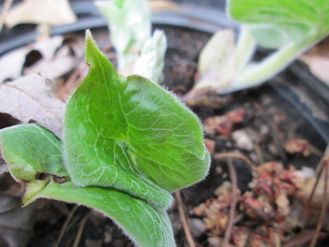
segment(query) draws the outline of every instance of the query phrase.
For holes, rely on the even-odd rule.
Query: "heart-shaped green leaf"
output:
[[[66,166],[73,182],[81,186],[92,186],[111,187],[131,194],[148,202],[156,207],[165,208],[171,203],[171,195],[166,191],[172,191],[192,184],[201,179],[206,175],[209,165],[209,155],[204,146],[201,126],[196,116],[173,96],[154,83],[144,78],[136,76],[126,78],[120,77],[109,61],[96,47],[91,36],[87,34],[86,43],[86,56],[90,69],[88,75],[69,100],[67,105],[64,124],[64,147],[66,159]]]

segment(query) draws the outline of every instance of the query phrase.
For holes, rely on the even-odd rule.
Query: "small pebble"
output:
[[[197,238],[203,235],[203,234],[206,230],[206,227],[203,221],[197,218],[193,218],[189,220],[189,224],[192,235]]]
[[[222,242],[221,238],[217,237],[210,237],[209,239],[208,237],[209,247],[217,247],[221,246],[221,242]]]
[[[173,214],[169,214],[170,220],[172,224],[174,233],[176,234],[177,233],[182,229],[181,223],[179,217],[180,216],[176,213],[171,213]]]
[[[221,166],[217,166],[216,165],[215,170],[217,174],[222,174],[223,172],[223,170]]]
[[[125,245],[124,241],[120,239],[116,239],[115,241],[114,239],[113,246],[116,247],[124,247]]]
[[[269,132],[269,127],[265,125],[262,125],[260,129],[260,133],[264,135],[267,135]]]
[[[252,141],[247,133],[243,130],[237,130],[232,133],[232,138],[235,142],[237,144],[238,148],[249,151],[252,151],[254,147]]]
[[[98,240],[86,239],[85,242],[85,246],[88,247],[102,247],[102,240]]]
[[[112,238],[112,233],[110,229],[105,228],[104,235],[103,240],[104,238],[104,243],[106,244],[111,243],[113,236]]]
[[[278,150],[276,146],[272,144],[270,144],[269,143],[268,148],[271,154],[275,156],[278,155]]]

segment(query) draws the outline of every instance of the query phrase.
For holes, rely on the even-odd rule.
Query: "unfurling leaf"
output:
[[[151,38],[146,41],[141,51],[141,53],[134,64],[133,73],[134,74],[140,75],[152,81],[160,83],[164,80],[163,71],[165,59],[165,54],[167,47],[167,41],[164,31],[156,30]]]
[[[95,3],[101,13],[106,19],[111,32],[111,41],[116,49],[119,63],[119,72],[126,74],[130,74],[136,60],[144,44],[151,36],[151,15],[147,1],[143,0],[128,0],[120,1],[100,0]]]
[[[111,33],[110,37],[114,47],[117,51],[119,72],[123,75],[127,75],[136,74],[147,78],[157,83],[161,83],[163,79],[163,74],[164,60],[167,44],[165,33],[162,31],[156,30],[151,37],[151,13],[147,0],[124,0],[120,1],[100,0],[95,3],[101,13],[107,21]]]
[[[198,71],[200,75],[200,79],[196,85],[196,88],[209,87],[215,87],[218,91],[222,88],[226,88],[234,77],[236,66],[236,50],[234,42],[235,36],[233,30],[219,30],[209,41],[203,49],[200,55],[198,65]]]

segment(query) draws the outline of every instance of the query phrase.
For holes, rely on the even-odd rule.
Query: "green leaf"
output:
[[[196,116],[183,105],[172,95],[154,83],[141,77],[133,76],[126,78],[119,76],[109,61],[96,47],[91,36],[87,34],[86,43],[86,55],[87,61],[90,66],[89,73],[68,102],[64,122],[64,145],[67,169],[74,183],[81,186],[94,186],[109,187],[126,192],[144,200],[157,207],[163,208],[168,207],[172,200],[169,192],[190,185],[202,179],[207,173],[209,165],[209,155],[204,146],[201,126]]]
[[[319,40],[325,37],[329,31],[329,0],[272,0],[268,1],[262,0],[228,0],[228,12],[233,19],[249,26],[258,43],[263,46],[269,48],[279,48],[291,42],[295,43],[306,42],[311,43]]]
[[[86,206],[97,210],[114,220],[124,231],[138,246],[145,247],[171,247],[175,246],[175,241],[173,237],[173,233],[167,213],[165,211],[156,209],[145,202],[122,192],[117,191],[110,189],[105,189],[93,187],[84,188],[76,187],[71,183],[57,184],[52,182],[32,199],[44,198],[53,199]]]
[[[8,165],[9,170],[12,176],[18,181],[33,181],[38,173],[43,173],[51,174],[63,177],[67,177],[67,174],[63,164],[61,146],[60,140],[53,134],[47,130],[35,124],[22,124],[0,130],[0,142],[2,154]]]

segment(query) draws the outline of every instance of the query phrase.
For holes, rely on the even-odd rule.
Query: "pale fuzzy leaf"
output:
[[[209,70],[216,69],[223,66],[226,62],[227,58],[229,58],[233,54],[235,47],[234,32],[229,29],[223,29],[225,30],[220,30],[215,33],[207,43],[202,50],[200,54],[198,65],[198,71],[201,75],[206,74]]]
[[[32,120],[35,121],[42,126],[50,130],[58,136],[62,136],[63,119],[65,103],[53,97],[51,91],[50,86],[51,82],[37,75],[30,75],[11,82],[0,84],[0,112],[9,114],[10,115],[24,123],[26,123]]]
[[[33,50],[40,52],[44,60],[51,60],[53,57],[55,52],[62,44],[63,40],[63,36],[56,36],[49,39],[43,40],[22,48],[17,49],[6,54],[0,57],[0,83],[6,80],[11,79],[15,79],[22,75],[23,66],[25,62],[27,54]]]
[[[140,55],[136,61],[134,66],[133,73],[134,74],[140,75],[153,81],[158,83],[162,82],[164,77],[163,75],[163,71],[165,58],[165,54],[167,46],[167,40],[165,35],[163,31],[156,30],[151,38],[147,40],[142,50]]]
[[[219,30],[208,42],[202,51],[199,58],[198,69],[200,79],[195,86],[195,88],[201,88],[208,87],[216,89],[218,91],[228,86],[233,78],[236,71],[236,52],[234,36],[234,32],[231,30]]]
[[[39,193],[32,199],[44,198],[53,199],[86,206],[97,210],[113,220],[118,225],[122,228],[125,233],[130,238],[140,247],[176,247],[173,232],[169,218],[165,211],[156,209],[145,202],[125,193],[111,189],[88,187],[85,188],[77,187],[71,183],[57,184],[51,182]]]
[[[107,0],[102,0],[95,3],[101,13],[105,18],[110,28],[111,34],[111,41],[117,51],[119,64],[119,71],[125,75],[130,75],[135,62],[144,44],[151,36],[151,15],[148,4],[146,0],[126,0],[119,4],[115,1]]]
[[[23,23],[41,24],[56,25],[62,25],[75,22],[76,18],[69,4],[68,0],[26,0],[14,6],[9,12],[5,20],[5,25],[10,28],[16,25]]]

